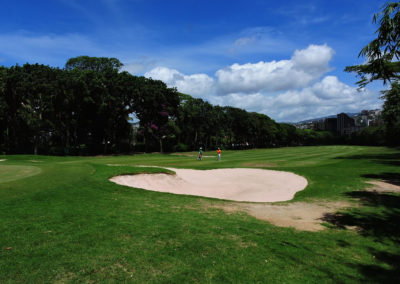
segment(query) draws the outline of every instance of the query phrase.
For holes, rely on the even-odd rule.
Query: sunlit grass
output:
[[[365,182],[373,175],[377,177],[390,173],[395,176],[399,175],[400,152],[394,149],[372,147],[329,146],[237,151],[222,151],[222,160],[218,163],[215,151],[206,151],[204,161],[197,161],[194,153],[161,155],[153,154],[125,156],[87,157],[5,156],[0,168],[0,283],[92,282],[181,283],[261,282],[270,283],[389,281],[400,275],[396,261],[399,257],[399,231],[394,224],[398,224],[400,211],[399,196],[394,194],[360,196],[354,193],[368,186]],[[304,191],[298,192],[291,202],[323,200],[362,200],[363,206],[333,217],[326,230],[319,232],[306,232],[274,226],[242,213],[227,214],[221,210],[204,206],[204,198],[154,192],[120,186],[107,181],[113,175],[144,172],[161,172],[165,169],[152,167],[144,168],[137,165],[202,169],[248,167],[290,171],[308,178],[309,185]],[[17,169],[37,168],[41,170],[30,176],[19,175]],[[359,231],[338,228],[353,224],[361,227]]]

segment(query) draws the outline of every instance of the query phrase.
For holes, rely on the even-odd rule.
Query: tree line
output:
[[[69,59],[63,69],[37,64],[26,64],[22,66],[0,67],[0,152],[5,153],[20,153],[74,155],[124,153],[136,151],[181,151],[197,149],[200,145],[206,148],[222,147],[227,148],[278,147],[283,146],[326,144],[331,142],[332,134],[325,132],[319,132],[300,130],[289,124],[277,123],[266,115],[247,111],[238,108],[215,106],[201,99],[178,93],[175,88],[168,88],[165,83],[149,78],[134,76],[125,71],[121,72],[122,63],[117,58],[108,58],[82,56]],[[133,127],[132,116],[139,121],[139,128]]]

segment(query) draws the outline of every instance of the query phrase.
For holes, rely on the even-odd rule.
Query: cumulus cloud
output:
[[[252,93],[260,91],[280,91],[290,89],[295,89],[306,86],[312,82],[318,79],[325,73],[329,71],[329,62],[332,58],[334,53],[333,49],[326,45],[312,45],[302,50],[296,50],[290,60],[284,60],[267,62],[261,61],[257,63],[238,64],[234,64],[224,69],[220,69],[215,74],[218,79],[219,94],[225,94],[235,92]]]
[[[332,58],[334,54],[334,50],[325,44],[326,45],[311,45],[307,48],[302,50],[296,50],[293,55],[291,59],[293,63],[293,68],[295,69],[304,71],[306,73],[311,74],[316,77],[319,77],[330,70],[329,62]]]
[[[225,95],[233,93],[250,93],[270,91],[281,91],[303,87],[320,78],[322,75],[330,70],[329,63],[334,53],[333,49],[326,45],[312,45],[302,50],[296,50],[290,60],[284,60],[267,62],[261,61],[257,63],[238,64],[234,64],[226,68],[218,70],[215,74],[216,80],[205,74],[200,74],[184,75],[177,70],[164,67],[157,67],[146,73],[145,76],[164,81],[167,85],[177,87],[179,91],[188,93],[195,96],[208,95],[216,89],[219,95]]]
[[[320,81],[300,90],[289,90],[276,96],[270,96],[264,93],[246,94],[230,94],[226,96],[215,99],[213,103],[218,103],[222,105],[231,105],[237,107],[244,108],[250,111],[254,111],[264,113],[279,121],[284,121],[293,122],[305,119],[313,118],[345,112],[356,112],[364,109],[379,108],[381,104],[378,93],[366,90],[360,92],[355,88],[343,83],[335,76],[326,76]]]
[[[144,76],[150,78],[160,80],[164,82],[170,87],[176,87],[180,92],[188,94],[195,96],[201,96],[205,97],[209,95],[214,93],[214,88],[215,82],[213,78],[205,74],[201,74],[185,75],[174,69],[170,69],[165,67],[157,67],[146,73],[145,72]]]
[[[295,51],[290,59],[285,60],[242,64],[234,64],[226,68],[217,70],[214,78],[206,74],[198,74],[186,75],[181,73],[177,70],[164,67],[158,67],[146,73],[145,76],[164,81],[169,87],[176,87],[180,91],[194,96],[203,98],[217,105],[228,105],[266,114],[278,121],[292,122],[345,112],[355,112],[365,109],[379,108],[382,103],[379,99],[379,93],[367,90],[361,91],[342,82],[335,76],[324,75],[331,70],[329,63],[334,54],[334,50],[326,45],[311,45],[304,49]]]

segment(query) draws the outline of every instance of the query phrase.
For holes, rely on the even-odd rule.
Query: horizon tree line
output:
[[[73,155],[124,153],[136,151],[182,151],[193,150],[200,146],[207,148],[217,147],[230,148],[274,147],[330,143],[331,133],[321,133],[299,130],[290,124],[277,123],[266,115],[231,107],[214,106],[203,100],[179,93],[175,88],[169,88],[161,81],[132,75],[125,71],[120,71],[123,64],[115,58],[80,56],[68,60],[63,69],[39,64],[26,64],[22,66],[0,67],[0,152],[5,153],[19,153]],[[139,119],[140,126],[137,132],[130,122],[132,114]]]

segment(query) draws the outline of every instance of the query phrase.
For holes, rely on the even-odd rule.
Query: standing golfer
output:
[[[218,161],[222,160],[221,159],[221,151],[219,147],[217,150],[218,157]]]
[[[198,155],[198,159],[197,157],[198,160],[202,160],[203,152],[202,147],[200,147]]]

